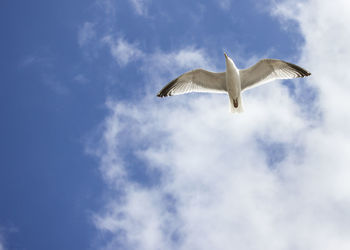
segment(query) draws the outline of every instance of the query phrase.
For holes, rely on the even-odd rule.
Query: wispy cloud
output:
[[[116,9],[115,0],[96,0],[95,4],[101,9],[102,9],[108,18],[111,18],[115,16]]]
[[[4,227],[0,226],[0,250],[5,250],[10,248],[8,248],[7,239],[7,235],[11,233],[15,233],[19,231],[18,230],[16,227],[12,226],[8,227]]]
[[[89,80],[85,75],[81,74],[76,74],[78,75],[74,76],[73,80],[78,83],[81,84],[85,84],[89,82]]]
[[[4,240],[1,234],[0,235],[0,250],[5,250],[6,249],[4,245]]]
[[[135,11],[138,15],[146,16],[148,12],[148,5],[150,1],[151,0],[129,0],[133,7]]]
[[[225,10],[229,10],[231,6],[232,0],[219,0],[218,2],[221,8]]]
[[[119,65],[124,66],[133,61],[135,61],[139,59],[143,56],[143,52],[139,49],[136,43],[130,43],[124,39],[123,38],[119,38],[115,41],[110,35],[106,36],[101,40],[106,44],[107,44],[113,57],[119,64]]]
[[[66,95],[70,93],[70,91],[67,86],[66,86],[59,80],[57,78],[52,72],[44,72],[41,74],[42,82],[57,94],[62,95]]]
[[[56,71],[55,64],[54,56],[52,55],[50,50],[46,49],[47,50],[40,51],[40,53],[29,55],[24,58],[18,65],[23,69],[30,69],[38,72],[38,74],[42,83],[56,93],[60,95],[66,95],[70,93],[69,89],[59,78]]]
[[[79,28],[78,35],[78,43],[81,47],[87,44],[94,38],[95,38],[96,34],[95,28],[95,24],[94,24],[90,22],[86,22]]]
[[[103,131],[98,145],[94,150],[100,161],[101,172],[112,190],[118,191],[118,198],[111,197],[103,210],[95,215],[94,220],[98,229],[113,236],[105,244],[105,249],[113,249],[117,246],[126,249],[230,249],[234,246],[238,249],[336,249],[345,250],[349,249],[350,217],[349,154],[350,122],[348,94],[350,90],[347,72],[348,66],[350,33],[346,26],[350,20],[343,1],[329,3],[315,0],[308,2],[300,2],[297,12],[290,15],[287,1],[276,5],[278,16],[298,22],[305,40],[301,61],[313,74],[310,79],[296,84],[296,98],[290,96],[287,88],[276,83],[244,93],[246,112],[238,117],[228,113],[228,101],[225,95],[193,95],[159,100],[154,98],[155,92],[134,103],[124,103],[111,98],[106,102],[110,113],[103,124]],[[201,65],[216,68],[207,58],[205,51],[189,48],[168,53],[156,52],[141,61],[146,77],[153,79],[154,89],[158,88],[163,81],[187,67]],[[304,113],[298,98],[309,84],[318,91],[319,95],[314,104],[323,118],[315,121]],[[272,143],[283,145],[283,154],[271,151],[267,145]],[[271,154],[281,154],[277,161],[271,158]]]
[[[169,76],[174,78],[185,71],[188,71],[194,68],[206,68],[215,71],[216,69],[215,64],[209,60],[210,56],[206,54],[204,50],[193,47],[187,47],[177,50],[166,53],[159,51],[152,53],[146,54],[145,52],[143,59],[141,68],[144,73],[146,78],[157,86],[159,89],[163,83],[169,80]],[[149,85],[145,87],[153,88],[149,90],[155,92],[155,85]]]

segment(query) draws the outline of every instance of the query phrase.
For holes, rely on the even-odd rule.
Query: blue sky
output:
[[[297,1],[239,1],[235,0],[205,1],[109,0],[48,2],[49,1],[4,1],[0,3],[1,50],[0,107],[0,249],[232,249],[233,244],[240,249],[321,249],[348,249],[350,242],[344,235],[350,231],[349,188],[347,182],[350,172],[347,167],[350,132],[347,127],[350,116],[345,112],[349,109],[347,78],[342,72],[348,65],[350,35],[347,28],[349,5],[340,0],[340,4],[329,4],[323,0]],[[190,95],[158,100],[155,95],[163,85],[185,71],[199,67],[220,71],[225,69],[223,52],[227,52],[241,69],[264,57],[277,58],[299,64],[314,73],[311,80],[276,82],[243,94],[245,113],[241,115],[230,115],[227,99],[222,96]],[[337,69],[329,73],[329,63]],[[337,150],[329,145],[338,145]]]

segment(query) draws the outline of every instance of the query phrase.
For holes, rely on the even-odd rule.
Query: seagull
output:
[[[276,59],[262,59],[254,65],[246,69],[238,69],[232,59],[224,53],[226,65],[226,71],[218,73],[209,71],[202,69],[196,69],[183,74],[170,82],[156,95],[161,98],[174,95],[179,95],[194,92],[219,93],[224,93],[228,94],[230,102],[230,110],[234,113],[243,111],[241,93],[246,90],[277,79],[289,79],[306,77],[312,74],[311,73],[299,66],[288,62]]]

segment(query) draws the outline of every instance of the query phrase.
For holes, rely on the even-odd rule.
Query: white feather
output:
[[[226,72],[218,73],[211,72],[201,69],[197,69],[192,71],[185,73],[172,81],[165,86],[158,94],[159,97],[163,97],[167,96],[178,95],[193,92],[223,93],[226,93]]]
[[[261,60],[253,66],[247,69],[240,70],[241,83],[241,87],[242,91],[274,80],[281,79],[289,79],[308,76],[311,74],[304,69],[294,64],[286,62],[281,60],[273,59],[264,59]]]

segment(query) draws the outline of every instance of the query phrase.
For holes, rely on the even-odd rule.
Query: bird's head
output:
[[[235,68],[236,66],[231,58],[225,53],[224,54],[226,62],[226,64],[230,64],[228,65],[232,64]]]

